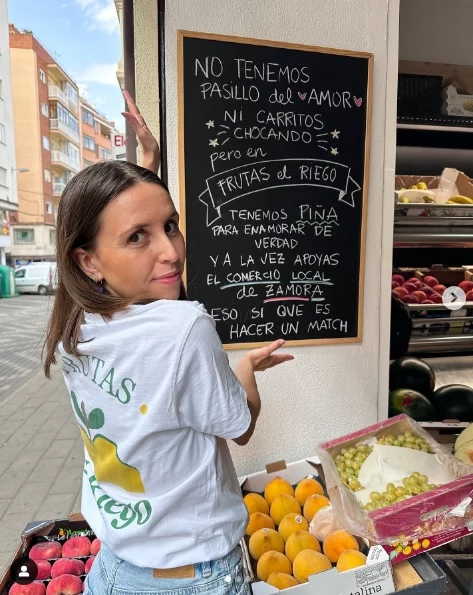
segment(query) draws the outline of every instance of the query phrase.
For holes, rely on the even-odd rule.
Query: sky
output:
[[[114,0],[8,0],[8,18],[19,30],[26,29],[31,30],[37,39],[79,86],[82,95],[100,112],[109,120],[114,121],[118,130],[124,131],[124,120],[120,113],[125,107],[116,76],[117,65],[121,54],[119,25]]]

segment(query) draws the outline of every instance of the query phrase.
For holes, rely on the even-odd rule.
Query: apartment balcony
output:
[[[79,162],[75,161],[62,151],[56,150],[51,151],[51,161],[53,165],[59,165],[64,167],[76,173],[80,171],[81,167]]]
[[[79,145],[79,134],[74,131],[60,120],[52,118],[50,118],[50,128],[52,132],[59,132],[66,136],[70,140],[71,140]]]
[[[54,183],[53,186],[53,195],[56,196],[60,196],[67,185],[64,183]]]

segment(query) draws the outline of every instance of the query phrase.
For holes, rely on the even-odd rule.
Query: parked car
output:
[[[41,295],[46,295],[53,292],[57,289],[57,267],[55,262],[37,262],[22,266],[17,268],[15,272],[15,281],[17,290],[19,294],[30,293],[35,293]]]

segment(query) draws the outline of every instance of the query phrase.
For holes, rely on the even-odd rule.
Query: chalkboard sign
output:
[[[179,53],[179,116],[181,219],[187,243],[186,281],[189,298],[201,301],[215,320],[222,343],[229,348],[247,347],[281,338],[300,344],[352,342],[361,341],[363,293],[363,283],[372,54],[180,31],[178,35]]]

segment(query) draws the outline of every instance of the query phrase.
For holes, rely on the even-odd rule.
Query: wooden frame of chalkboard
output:
[[[254,348],[284,337],[287,345],[310,345],[362,342],[366,229],[371,117],[373,55],[369,53],[179,30],[178,35],[178,106],[179,176],[181,227],[187,243],[186,285],[189,298],[201,301],[216,321],[217,329],[225,349]],[[260,139],[244,150],[244,139]],[[298,198],[289,196],[295,186]],[[246,204],[251,195],[255,208]],[[245,198],[245,208],[235,207]],[[350,164],[339,163],[342,155]],[[256,253],[249,253],[246,241]],[[329,159],[319,159],[329,151]]]

